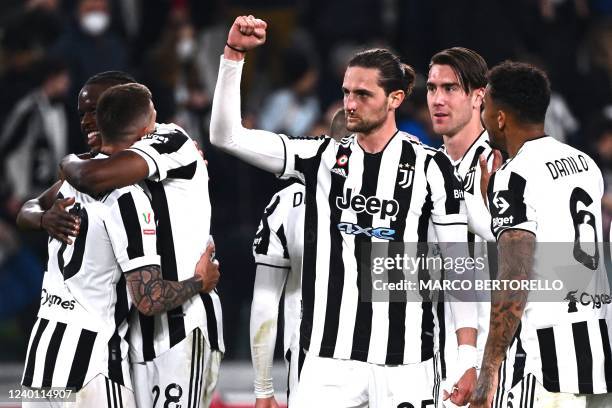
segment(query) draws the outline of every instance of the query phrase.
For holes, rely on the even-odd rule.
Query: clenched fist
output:
[[[251,15],[247,16],[241,16],[237,17],[229,31],[226,48],[223,56],[227,59],[239,60],[243,58],[244,52],[251,50],[265,43],[267,23],[266,22]]]

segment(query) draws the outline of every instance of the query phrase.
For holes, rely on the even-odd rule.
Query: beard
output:
[[[382,117],[375,120],[364,120],[360,118],[358,122],[349,122],[347,119],[346,126],[347,130],[351,132],[367,134],[380,127],[385,123],[386,117]]]

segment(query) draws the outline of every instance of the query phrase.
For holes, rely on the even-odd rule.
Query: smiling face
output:
[[[98,100],[104,91],[112,86],[112,84],[107,84],[97,83],[85,85],[81,90],[78,97],[78,110],[80,121],[82,134],[86,137],[86,140],[94,136],[99,136],[99,132],[96,120],[96,108]]]
[[[344,96],[343,101],[346,118],[346,127],[348,131],[360,133],[368,134],[380,128],[387,120],[390,112],[389,103],[394,94],[399,92],[403,94],[403,91],[396,91],[386,96],[384,89],[378,83],[379,77],[379,73],[378,69],[355,66],[347,68],[344,78],[342,88]]]
[[[480,90],[472,90],[468,93],[466,93],[455,72],[450,65],[444,65],[434,64],[430,69],[427,81],[427,101],[434,132],[440,135],[453,136],[462,130],[472,119],[474,115],[478,115],[479,105],[478,92],[483,92]]]

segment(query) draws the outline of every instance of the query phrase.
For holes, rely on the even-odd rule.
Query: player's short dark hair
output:
[[[529,64],[510,61],[505,61],[492,68],[488,74],[489,93],[494,102],[513,111],[520,121],[532,124],[543,123],[550,100],[550,83],[545,72]]]
[[[379,77],[378,84],[384,89],[386,96],[392,92],[398,90],[403,90],[408,96],[412,91],[416,77],[414,69],[410,66],[401,62],[400,58],[387,49],[377,48],[362,51],[353,56],[349,62],[348,67],[357,67],[378,69],[379,73]]]
[[[477,53],[473,50],[461,47],[453,47],[441,51],[435,54],[431,59],[429,66],[430,70],[434,64],[439,65],[447,65],[451,67],[456,75],[460,84],[466,93],[478,88],[484,88],[487,83],[487,74],[488,68],[484,59]]]
[[[103,92],[97,104],[96,113],[96,119],[98,127],[103,137],[109,141],[119,141],[129,134],[136,122],[149,112],[150,101],[152,97],[151,93],[147,87],[141,84],[135,83],[130,83],[114,86],[109,88]]]
[[[84,86],[94,84],[115,85],[134,83],[138,82],[131,75],[125,72],[121,71],[113,70],[115,71],[107,71],[96,74],[91,77],[85,82]]]

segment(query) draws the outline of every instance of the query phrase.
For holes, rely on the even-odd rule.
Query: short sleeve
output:
[[[283,179],[296,178],[304,182],[305,178],[304,175],[310,163],[316,163],[316,158],[321,156],[326,147],[334,140],[326,136],[314,137],[307,137],[299,138],[286,136],[281,134],[280,137],[283,143],[285,151],[285,164],[282,172],[279,177]]]
[[[496,239],[498,240],[502,232],[508,229],[521,229],[536,234],[537,230],[537,224],[536,215],[533,204],[533,199],[530,194],[526,179],[518,173],[509,168],[505,168],[494,173],[489,182],[489,187],[487,192],[491,217],[491,230]]]
[[[155,132],[139,140],[128,149],[139,155],[147,162],[149,169],[149,178],[155,181],[162,181],[167,178],[171,178],[180,175],[180,178],[189,178],[194,176],[199,156],[197,149],[194,143],[180,127],[173,125],[164,125],[162,124],[157,127]]]
[[[436,230],[436,234],[441,242],[460,242],[464,241],[467,234],[467,219],[463,197],[463,187],[460,179],[449,160],[442,152],[438,152],[427,158],[426,169],[426,177],[431,196],[432,205],[431,220]]]
[[[140,267],[148,265],[160,265],[160,258],[157,253],[156,226],[154,214],[149,201],[144,192],[133,189],[120,196],[110,209],[109,217],[104,221],[117,260],[123,272],[128,272]]]
[[[284,206],[282,206],[280,196],[275,195],[264,211],[264,213],[259,225],[253,244],[253,253],[256,264],[264,265],[279,268],[287,269],[291,266],[286,237],[285,232],[285,227],[283,222],[285,213]]]

